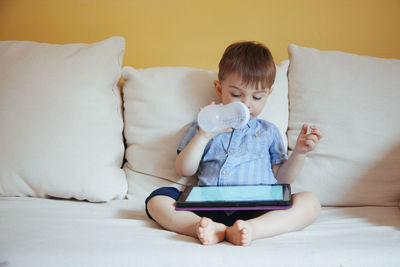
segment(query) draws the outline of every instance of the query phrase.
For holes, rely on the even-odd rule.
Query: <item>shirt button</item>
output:
[[[229,150],[230,155],[231,154],[234,154],[234,151],[233,150]]]
[[[224,171],[223,169],[222,174],[225,175],[226,173],[225,169]]]
[[[258,138],[259,136],[259,134],[257,133],[255,133],[255,137]]]

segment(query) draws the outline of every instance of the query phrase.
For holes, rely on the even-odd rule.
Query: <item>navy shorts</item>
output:
[[[236,211],[232,214],[228,215],[222,210],[217,210],[215,211],[192,211],[196,214],[201,217],[207,217],[213,220],[213,221],[225,224],[227,226],[232,226],[236,221],[240,219],[242,220],[246,220],[254,218],[266,213],[268,211],[262,210],[240,210]],[[146,207],[146,212],[149,218],[154,220],[149,213],[147,208],[147,204],[150,199],[155,196],[161,195],[170,197],[176,201],[178,199],[182,192],[177,189],[173,187],[164,187],[157,189],[150,194],[145,201]]]

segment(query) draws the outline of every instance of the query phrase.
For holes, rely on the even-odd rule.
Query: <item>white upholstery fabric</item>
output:
[[[290,151],[294,148],[297,136],[303,123],[316,124],[321,128],[324,136],[316,150],[309,154],[300,176],[294,184],[295,191],[312,191],[318,196],[323,205],[343,205],[347,206],[364,205],[383,205],[396,206],[400,198],[400,115],[399,111],[400,89],[400,60],[368,57],[333,51],[322,51],[290,44],[289,88],[290,116],[288,134]]]
[[[115,37],[92,44],[75,44],[59,45],[19,41],[0,41],[0,196],[26,196],[86,199],[92,201],[106,201],[116,198],[123,198],[128,190],[125,175],[121,168],[124,152],[122,132],[123,128],[120,91],[117,85],[120,79],[122,59],[125,47],[125,40],[121,37]]]
[[[196,117],[200,107],[207,105],[212,101],[218,102],[213,84],[213,82],[217,77],[217,72],[184,67],[166,67],[143,69],[134,69],[130,67],[124,67],[122,76],[125,80],[124,89],[124,100],[125,136],[127,143],[126,157],[128,167],[133,170],[183,184],[197,182],[193,179],[178,177],[175,168],[176,149],[186,127]],[[274,90],[269,99],[266,107],[259,117],[271,121],[278,126],[286,144],[287,142],[286,134],[288,119],[287,74],[288,61],[284,61],[277,68],[277,76],[274,86]]]
[[[400,211],[395,207],[323,208],[321,215],[315,223],[301,231],[255,241],[248,247],[235,247],[226,242],[213,246],[202,246],[197,239],[162,230],[156,223],[148,219],[144,211],[144,195],[137,194],[133,200],[117,200],[102,204],[64,200],[13,198],[0,198],[0,265],[9,266],[30,266],[34,267],[61,266],[72,266],[76,267],[87,266],[179,266],[183,265],[204,267],[223,266],[316,266],[320,267],[331,266],[373,267],[377,266],[394,267],[400,266]]]

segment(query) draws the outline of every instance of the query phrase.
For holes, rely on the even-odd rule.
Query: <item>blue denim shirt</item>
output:
[[[247,125],[228,133],[223,133],[216,136],[208,143],[205,149],[200,162],[198,172],[199,185],[238,185],[261,184],[275,184],[277,181],[274,176],[272,169],[272,165],[280,164],[288,159],[282,138],[278,129],[275,125],[267,121],[256,118],[252,118]],[[199,127],[195,119],[188,127],[178,147],[178,153],[183,150],[199,130]]]

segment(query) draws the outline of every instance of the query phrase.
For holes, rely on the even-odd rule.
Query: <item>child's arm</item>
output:
[[[202,155],[206,146],[211,139],[217,135],[223,133],[221,132],[215,133],[210,133],[206,132],[200,129],[189,143],[178,155],[176,159],[176,167],[177,173],[181,176],[189,177],[193,175],[197,172]],[[231,132],[233,129],[229,128],[222,132],[226,132]]]
[[[315,149],[320,139],[323,137],[321,132],[317,126],[310,126],[311,132],[307,135],[308,125],[303,123],[302,129],[298,137],[296,145],[294,151],[286,162],[282,164],[274,165],[272,167],[274,174],[278,181],[278,183],[286,183],[290,184],[296,179],[300,172],[304,164],[307,153]]]
[[[214,135],[207,133],[200,129],[189,143],[178,155],[176,159],[176,167],[177,173],[181,176],[188,177],[194,175],[197,171],[199,164],[205,148],[207,144]]]
[[[209,133],[204,131],[200,128],[191,141],[187,145],[178,155],[176,159],[176,165],[175,163],[177,173],[181,176],[188,177],[193,176],[197,172],[201,158],[203,154],[205,148],[209,141],[215,136],[221,133],[221,132],[217,133]],[[225,132],[230,132],[232,131],[231,127],[222,132]],[[215,104],[213,101],[209,104]]]

